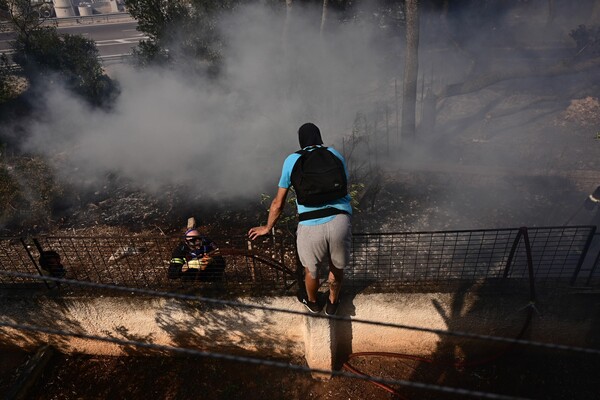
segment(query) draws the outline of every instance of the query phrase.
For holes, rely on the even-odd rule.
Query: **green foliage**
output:
[[[30,83],[34,87],[39,84],[58,80],[62,83],[66,84],[69,89],[80,95],[94,105],[108,105],[118,92],[118,86],[107,76],[103,72],[96,46],[94,41],[75,35],[60,35],[55,27],[43,27],[44,18],[40,18],[40,8],[48,6],[41,2],[33,3],[29,0],[0,0],[0,13],[5,16],[11,29],[16,33],[16,39],[11,43],[15,52],[12,56],[13,61],[22,69],[22,74]],[[6,81],[6,73],[0,72],[0,102],[7,86],[2,86]],[[51,74],[52,78],[48,79]]]
[[[287,232],[293,234],[293,228],[296,224],[298,215],[296,208],[296,196],[292,188],[288,193],[286,201],[286,205],[278,221],[278,225],[284,226]],[[267,212],[269,211],[269,207],[272,201],[272,196],[262,193],[261,196],[261,205],[267,207]]]
[[[150,39],[140,41],[139,45],[135,52],[135,54],[142,65],[148,64],[161,63],[165,62],[168,58],[167,45],[170,39],[169,30],[177,26],[187,18],[188,11],[183,2],[177,2],[161,0],[126,0],[125,4],[130,14],[138,21],[138,25],[137,29],[147,35]]]
[[[360,212],[359,205],[359,199],[361,194],[365,187],[365,183],[351,183],[348,188],[348,192],[351,197],[351,205],[353,209],[354,210]]]
[[[44,21],[44,19],[40,17],[40,8],[45,5],[41,2],[33,2],[29,0],[0,0],[0,17],[1,17],[11,23],[5,28],[9,27],[16,31],[28,31],[41,25]]]
[[[167,64],[169,60],[169,56],[168,52],[160,47],[160,45],[153,41],[149,40],[141,40],[136,48],[133,49],[133,55],[139,67],[143,67],[155,65],[163,65]]]
[[[242,0],[191,0],[187,2],[174,2],[166,0],[126,0],[126,5],[130,13],[138,22],[138,30],[149,36],[148,40],[142,40],[134,52],[139,65],[163,64],[172,63],[198,65],[198,61],[207,62],[212,66],[218,65],[221,58],[221,49],[223,45],[215,27],[221,14],[232,9]]]
[[[60,35],[54,27],[38,27],[28,31],[19,31],[16,39],[13,43],[14,54],[13,59],[22,69],[25,75],[34,85],[44,82],[50,75],[61,77],[60,81],[94,105],[108,105],[117,93],[117,86],[109,77],[104,74],[99,59],[98,51],[94,41],[77,35]]]

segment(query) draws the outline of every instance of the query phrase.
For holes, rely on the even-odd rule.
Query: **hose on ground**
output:
[[[440,362],[429,358],[408,354],[385,352],[359,352],[350,354],[347,361],[343,365],[343,369],[359,375],[368,376],[366,374],[350,364],[351,359],[359,357],[371,357],[369,356],[396,358],[412,360],[428,364],[452,367],[458,370],[466,368],[488,364],[498,359],[508,353],[515,347],[516,343],[511,343],[496,353],[484,358],[468,362],[464,360],[455,360],[454,362],[446,363]],[[522,338],[529,327],[533,316],[534,307],[532,303],[528,308],[527,317],[520,331],[516,337],[517,340]],[[391,386],[379,382],[369,381],[371,383],[381,388],[401,400],[410,400]]]

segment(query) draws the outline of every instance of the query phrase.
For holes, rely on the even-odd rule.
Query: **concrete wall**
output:
[[[360,319],[455,331],[464,331],[488,335],[515,337],[526,321],[528,300],[524,295],[491,295],[439,293],[407,293],[360,295],[344,298],[338,315],[350,317],[353,321],[332,321],[311,318],[307,316],[167,299],[133,296],[112,297],[103,295],[95,297],[57,296],[43,293],[5,293],[0,296],[0,319],[4,321],[40,325],[63,330],[175,346],[269,356],[304,355],[311,367],[329,369],[350,353],[368,351],[396,352],[430,356],[442,351],[452,351],[458,356],[466,356],[485,351],[489,343],[401,329],[361,324],[355,320]],[[541,315],[535,314],[526,339],[578,346],[600,348],[600,294],[563,292],[541,295],[536,306]],[[126,355],[137,351],[101,342],[64,337],[52,337],[4,328],[0,332],[1,341],[30,349],[43,342],[50,342],[63,351],[108,355]],[[240,298],[243,303],[301,311],[305,310],[294,297]]]
[[[53,0],[56,17],[59,18],[71,17],[76,15],[74,9],[72,2],[69,0]]]

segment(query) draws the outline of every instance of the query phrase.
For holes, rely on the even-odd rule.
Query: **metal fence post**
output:
[[[504,271],[503,278],[507,278],[509,273],[510,268],[511,268],[515,253],[523,233],[522,233],[521,229],[519,229],[512,246],[509,254],[506,266]]]
[[[529,280],[530,294],[530,300],[532,303],[536,301],[534,278],[533,263],[532,256],[531,247],[528,234],[528,231],[526,227],[522,227],[518,230],[523,235],[526,252],[528,269]]]
[[[256,280],[256,264],[255,257],[251,257],[252,259],[252,264],[250,269],[252,281],[255,282]],[[247,242],[247,248],[250,254],[252,254],[252,243],[249,239]]]
[[[20,238],[20,242],[21,242],[31,261],[40,275],[40,276],[44,276],[44,275],[41,270],[30,251],[28,247],[28,246],[23,238]],[[41,251],[42,251],[40,246],[36,239],[33,239],[36,246],[41,256]],[[48,290],[53,289],[45,279],[44,283]]]
[[[571,280],[570,285],[574,285],[575,283],[584,261],[595,234],[596,228],[597,227],[593,226],[587,239],[577,264]]]
[[[599,249],[595,259],[591,270],[586,283],[586,286],[591,286],[591,281],[594,275],[596,270],[599,266],[600,262],[600,249]]]

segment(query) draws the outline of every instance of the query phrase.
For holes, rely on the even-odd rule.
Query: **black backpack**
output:
[[[342,161],[325,147],[317,147],[313,150],[302,150],[295,152],[301,156],[296,162],[292,170],[291,177],[291,182],[296,194],[298,203],[305,206],[317,206],[326,203],[330,201],[339,199],[347,195],[347,179],[344,167]]]

